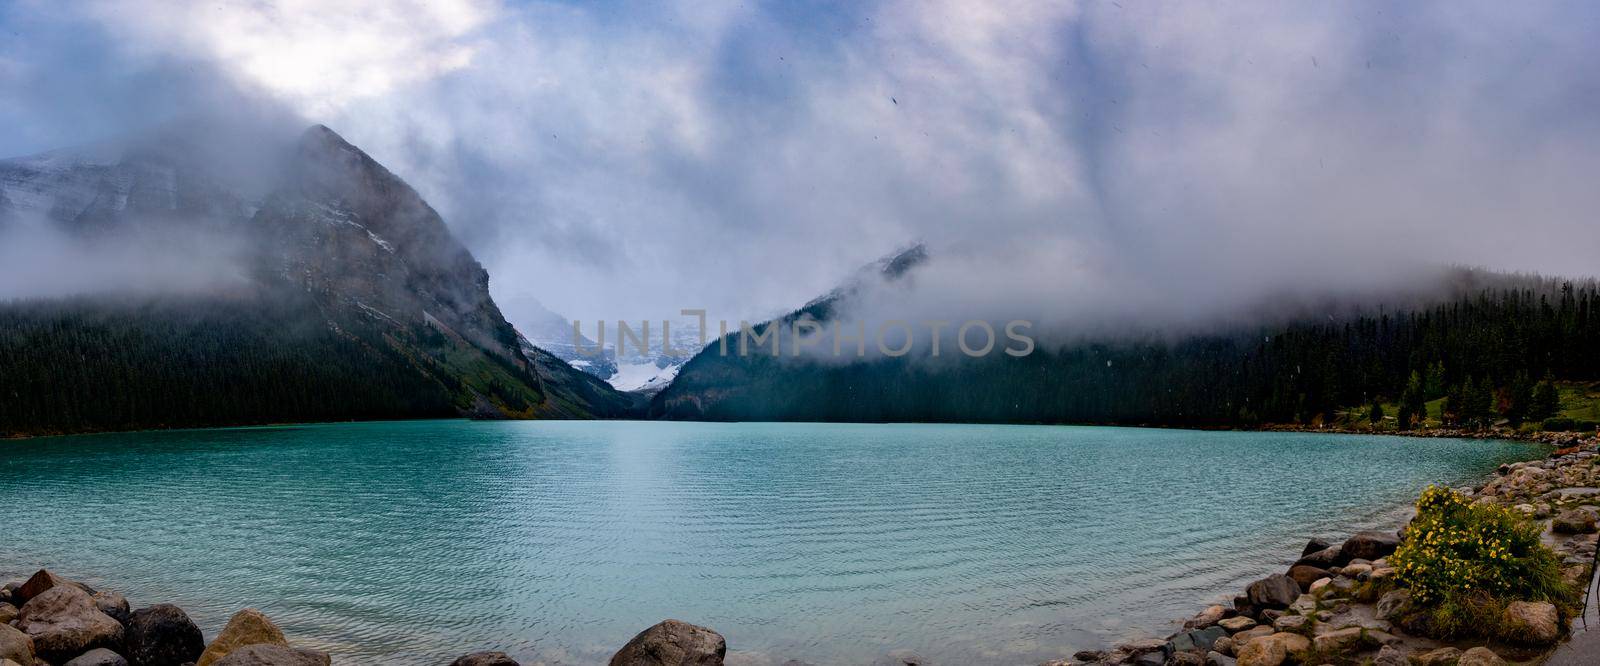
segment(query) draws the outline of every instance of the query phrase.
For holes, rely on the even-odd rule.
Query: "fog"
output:
[[[488,269],[500,300],[531,299],[583,321],[658,318],[701,307],[714,320],[758,319],[790,310],[849,278],[857,268],[914,240],[927,243],[932,260],[908,284],[863,299],[856,316],[871,318],[1032,318],[1060,328],[1193,327],[1260,313],[1276,302],[1313,310],[1335,297],[1361,298],[1426,289],[1447,265],[1591,276],[1600,247],[1600,190],[1589,182],[1600,169],[1600,8],[1588,3],[1059,3],[879,2],[836,5],[695,3],[674,8],[477,0],[321,3],[301,1],[190,6],[185,3],[19,3],[0,13],[0,155],[29,153],[150,126],[182,115],[276,104],[308,122],[325,122],[417,187]]]

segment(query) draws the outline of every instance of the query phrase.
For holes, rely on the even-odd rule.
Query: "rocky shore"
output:
[[[24,581],[13,581],[0,588],[0,666],[329,666],[333,661],[328,653],[294,646],[270,619],[255,609],[240,609],[210,641],[182,609],[168,603],[133,610],[127,598],[113,591],[97,590],[42,569]],[[609,660],[612,666],[721,666],[726,654],[726,642],[720,634],[707,628],[669,619],[638,633]],[[463,655],[448,666],[521,666],[504,652],[484,651]]]
[[[1399,620],[1412,602],[1409,591],[1394,584],[1396,570],[1389,559],[1406,539],[1405,528],[1394,531],[1364,531],[1336,544],[1314,537],[1286,570],[1253,582],[1227,605],[1211,605],[1183,623],[1182,630],[1165,638],[1129,642],[1107,651],[1084,651],[1044,666],[1066,666],[1076,664],[1157,666],[1260,666],[1342,664],[1374,664],[1378,666],[1486,666],[1542,662],[1568,632],[1555,605],[1545,601],[1514,601],[1507,605],[1490,633],[1515,639],[1443,641],[1407,632]],[[1572,433],[1540,433],[1518,437],[1558,446],[1547,459],[1503,465],[1485,482],[1455,490],[1476,503],[1503,506],[1543,525],[1542,542],[1560,558],[1563,578],[1581,593],[1593,574],[1600,505],[1600,438]],[[1400,434],[1459,437],[1480,435],[1437,431]]]

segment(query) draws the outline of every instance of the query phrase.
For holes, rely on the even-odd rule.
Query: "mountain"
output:
[[[726,357],[714,343],[685,365],[672,384],[653,398],[648,412],[654,418],[756,421],[1087,423],[1247,428],[1261,424],[1366,424],[1369,413],[1388,414],[1391,421],[1468,425],[1562,416],[1590,424],[1600,406],[1590,397],[1600,376],[1600,284],[1455,269],[1442,273],[1436,289],[1407,288],[1391,298],[1327,308],[1283,317],[1262,317],[1214,331],[1174,334],[1041,339],[1033,353],[1018,357],[994,352],[976,359],[949,352],[936,359],[920,352],[901,357],[833,358],[736,352],[737,340],[730,334]],[[755,331],[759,336],[775,325],[784,331],[805,318],[824,323],[860,304],[862,288],[912,279],[928,257],[919,247],[866,269],[860,278]],[[1531,406],[1557,393],[1564,395],[1557,409]]]
[[[702,347],[697,319],[670,320],[671,350],[662,346],[662,320],[651,321],[644,350],[631,341],[623,347],[624,355],[619,358],[617,352],[618,322],[609,322],[604,331],[595,321],[580,322],[582,332],[606,337],[598,341],[585,334],[574,340],[573,321],[546,308],[542,303],[530,298],[517,298],[507,305],[507,313],[532,344],[572,366],[606,382],[616,389],[648,398],[669,384],[678,370]],[[643,321],[627,322],[632,334],[644,338]]]
[[[489,295],[488,274],[412,187],[331,130],[315,125],[293,140],[228,135],[235,143],[220,141],[206,129],[177,126],[125,141],[0,161],[0,231],[16,238],[53,234],[74,251],[54,275],[67,282],[96,269],[94,257],[127,258],[127,248],[137,248],[134,270],[110,274],[88,294],[16,300],[0,308],[0,396],[0,434],[294,421],[463,415],[524,418],[622,416],[635,400],[591,383],[587,375],[527,348]],[[166,265],[214,265],[226,269],[184,277],[188,284],[140,282]]]

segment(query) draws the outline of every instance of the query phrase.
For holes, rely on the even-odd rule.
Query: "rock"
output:
[[[1305,616],[1299,615],[1286,615],[1276,619],[1273,623],[1273,627],[1279,631],[1283,631],[1295,633],[1303,633],[1311,628],[1311,619]]]
[[[521,666],[518,662],[510,658],[506,653],[485,651],[465,655],[452,662],[450,666]]]
[[[1399,537],[1394,532],[1374,531],[1362,531],[1347,539],[1341,547],[1341,555],[1350,560],[1358,559],[1373,560],[1386,557],[1394,552],[1400,543]]]
[[[1241,617],[1227,618],[1216,623],[1230,633],[1236,633],[1250,629],[1256,626],[1257,622],[1251,618],[1240,616]]]
[[[33,639],[36,656],[58,664],[97,647],[117,647],[122,644],[124,629],[122,625],[99,610],[88,593],[73,585],[55,585],[33,597],[21,608],[16,626]]]
[[[1087,663],[1099,662],[1105,658],[1106,652],[1099,650],[1084,650],[1073,653],[1072,658],[1077,661]]]
[[[1202,654],[1197,652],[1177,652],[1168,657],[1162,666],[1205,666],[1206,660]]]
[[[14,605],[6,602],[0,602],[0,625],[6,625],[16,618],[19,611]]]
[[[1219,621],[1225,618],[1227,614],[1227,609],[1220,605],[1214,605],[1205,609],[1189,620],[1185,622],[1185,628],[1192,629],[1201,629],[1215,625]]]
[[[1560,630],[1557,609],[1550,603],[1540,602],[1514,601],[1508,604],[1502,616],[1503,629],[1501,634],[1514,637],[1515,642],[1540,646],[1552,644],[1559,638]]]
[[[33,666],[35,650],[33,640],[25,633],[6,624],[0,624],[0,659],[10,660],[24,666]]]
[[[1165,648],[1169,655],[1181,652],[1194,652],[1201,654],[1212,650],[1216,641],[1227,636],[1226,630],[1219,626],[1213,626],[1208,628],[1179,633],[1166,643]]]
[[[1333,546],[1304,556],[1294,564],[1299,565],[1307,565],[1325,569],[1342,563],[1341,558],[1341,548],[1338,546]]]
[[[68,580],[60,577],[45,569],[41,569],[14,590],[12,595],[16,603],[23,604],[55,586],[67,584]]]
[[[1287,575],[1291,578],[1299,585],[1301,589],[1309,591],[1312,584],[1320,579],[1329,577],[1331,575],[1327,570],[1309,565],[1300,564],[1292,566],[1289,570]]]
[[[1236,666],[1236,660],[1229,656],[1214,651],[1207,654],[1206,661],[1206,666]]]
[[[1330,548],[1332,544],[1325,540],[1320,538],[1311,538],[1302,551],[1301,557],[1303,558],[1317,552]]]
[[[1360,627],[1348,627],[1327,632],[1316,636],[1313,643],[1317,651],[1322,654],[1328,655],[1346,652],[1359,646],[1364,630]]]
[[[1328,577],[1324,577],[1315,581],[1307,588],[1307,592],[1313,594],[1317,594],[1330,585],[1333,579]]]
[[[237,649],[215,662],[216,666],[330,666],[331,661],[328,654],[314,650],[289,648],[285,646],[265,644],[255,644]]]
[[[1150,652],[1161,651],[1165,649],[1167,642],[1160,639],[1148,638],[1150,639],[1142,639],[1126,642],[1118,645],[1118,650],[1129,655],[1138,655]]]
[[[126,653],[133,666],[177,666],[196,661],[204,651],[205,644],[201,631],[180,608],[171,604],[159,604],[133,612],[128,625],[126,639]]]
[[[1254,640],[1274,635],[1276,632],[1271,626],[1259,626],[1248,630],[1237,633],[1232,636],[1235,647],[1235,656],[1238,656],[1240,649],[1245,645]]]
[[[610,662],[611,666],[722,666],[726,652],[726,641],[721,635],[710,629],[670,619],[651,627],[638,634],[613,656]]]
[[[1134,666],[1165,666],[1166,659],[1162,653],[1158,652],[1147,652],[1134,658],[1133,662]]]
[[[1278,633],[1251,641],[1240,649],[1237,658],[1237,666],[1278,666],[1286,661],[1292,653],[1302,652],[1310,647],[1310,641],[1303,636],[1287,633]]]
[[[97,648],[81,655],[67,662],[63,666],[130,666],[128,660],[116,652],[103,648]]]
[[[1340,573],[1342,576],[1356,580],[1360,580],[1371,572],[1373,568],[1371,564],[1366,563],[1356,564],[1352,563],[1344,567]]]
[[[1318,610],[1318,602],[1317,598],[1309,594],[1303,594],[1298,596],[1290,606],[1288,610],[1294,614],[1303,615],[1309,615]]]
[[[248,608],[235,613],[227,624],[204,650],[196,662],[196,666],[208,666],[235,650],[244,646],[262,644],[288,647],[288,641],[280,629],[262,613],[255,609]]]
[[[1463,654],[1460,649],[1453,647],[1442,647],[1423,654],[1415,658],[1417,666],[1455,666]]]
[[[1474,647],[1461,654],[1457,662],[1457,666],[1506,666],[1506,662],[1495,653],[1487,648],[1483,647]]]
[[[1380,649],[1373,662],[1374,666],[1409,666],[1409,661],[1401,651],[1390,645],[1384,645]]]
[[[1410,601],[1410,591],[1403,589],[1397,589],[1384,593],[1375,604],[1375,615],[1376,619],[1391,620],[1404,610]]]
[[[91,597],[98,609],[102,612],[116,620],[126,627],[131,617],[130,604],[123,595],[108,591],[100,591],[95,593]]]
[[[1218,639],[1214,642],[1212,647],[1213,651],[1217,652],[1230,657],[1234,654],[1234,647],[1235,645],[1233,637],[1225,636]]]
[[[1300,594],[1300,585],[1287,575],[1279,574],[1274,574],[1264,579],[1252,583],[1247,590],[1247,596],[1252,606],[1260,608],[1285,608],[1295,600]]]
[[[1568,509],[1560,512],[1552,521],[1552,530],[1557,533],[1574,534],[1586,534],[1596,532],[1596,521],[1593,515],[1577,509]]]

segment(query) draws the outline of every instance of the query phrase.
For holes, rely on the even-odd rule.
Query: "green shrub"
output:
[[[1548,431],[1580,432],[1596,430],[1596,421],[1575,419],[1568,417],[1554,417],[1543,420],[1542,429]]]
[[[1492,621],[1510,600],[1550,601],[1567,614],[1575,596],[1571,586],[1564,581],[1557,555],[1540,543],[1541,527],[1509,509],[1495,504],[1475,504],[1465,496],[1445,488],[1430,486],[1417,501],[1417,515],[1407,530],[1406,539],[1389,560],[1396,570],[1397,583],[1411,592],[1410,623],[1413,628],[1437,637],[1479,635],[1499,624]]]

